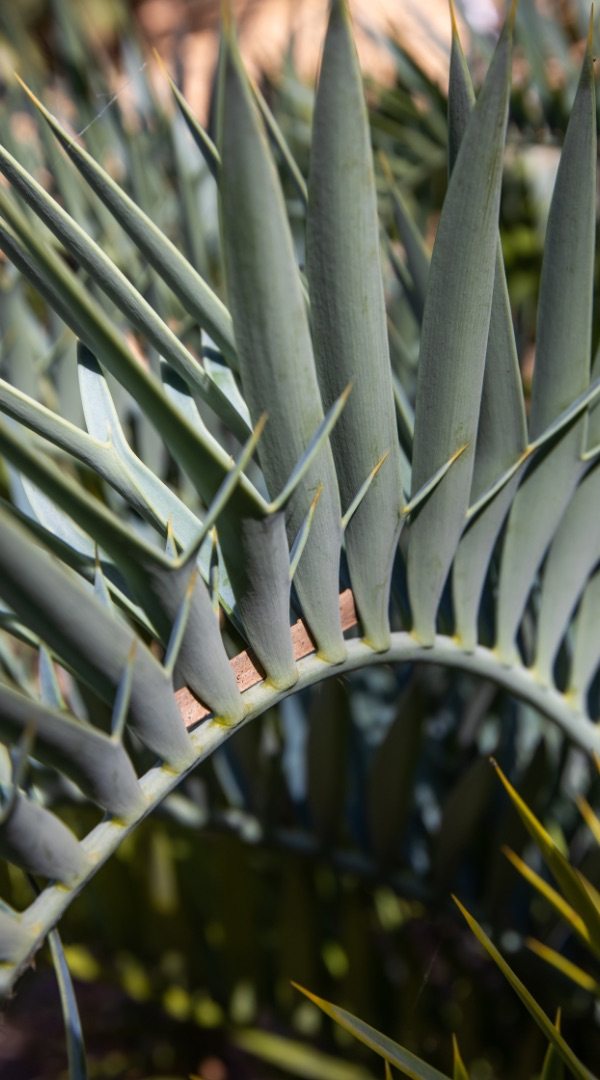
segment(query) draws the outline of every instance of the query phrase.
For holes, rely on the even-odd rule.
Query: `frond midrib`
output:
[[[194,748],[194,761],[185,769],[178,772],[164,765],[153,767],[140,780],[145,803],[142,813],[127,822],[114,819],[103,820],[81,843],[89,862],[84,875],[70,887],[57,883],[44,890],[24,913],[19,922],[29,937],[26,951],[17,962],[0,965],[0,997],[7,996],[44,941],[49,930],[57,924],[71,903],[124,840],[179,784],[186,776],[241,728],[288,696],[325,680],[378,664],[418,663],[433,664],[461,670],[488,680],[529,704],[558,725],[565,735],[588,754],[600,754],[600,727],[581,712],[566,695],[537,679],[536,671],[518,662],[506,663],[491,649],[479,644],[468,653],[455,638],[437,634],[432,647],[424,647],[409,631],[392,632],[390,648],[384,652],[376,652],[359,637],[346,639],[347,657],[342,663],[332,665],[322,660],[314,650],[306,654],[309,638],[301,621],[295,626],[303,628],[297,634],[297,649],[304,654],[297,656],[298,681],[287,690],[276,690],[265,681],[256,681],[243,692],[247,713],[239,724],[229,725],[218,718],[207,716],[206,709],[183,688],[175,695]],[[340,599],[345,608],[347,629],[356,624],[349,595],[343,594]]]

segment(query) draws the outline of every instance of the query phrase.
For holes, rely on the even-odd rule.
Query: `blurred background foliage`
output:
[[[371,1058],[291,988],[291,979],[344,1006],[443,1069],[450,1069],[452,1033],[456,1031],[473,1080],[531,1077],[541,1061],[544,1042],[448,902],[453,890],[487,926],[547,1011],[563,1008],[563,1032],[589,1061],[600,1059],[600,1037],[588,997],[524,948],[530,934],[578,962],[578,949],[545,901],[533,898],[500,849],[506,844],[541,870],[526,833],[488,764],[492,753],[566,853],[597,882],[600,859],[573,804],[574,795],[597,801],[600,783],[587,762],[529,709],[486,683],[435,668],[394,670],[382,667],[330,682],[286,701],[227,743],[128,841],[73,906],[61,928],[79,999],[93,1078],[273,1078],[291,1076],[365,1080],[374,1074]],[[61,200],[170,322],[212,361],[207,344],[33,118],[11,73],[15,67],[128,189],[215,288],[221,286],[214,185],[180,118],[169,105],[133,9],[119,0],[26,0],[0,6],[0,138]],[[545,7],[521,0],[501,231],[525,383],[530,378],[543,233],[553,179],[575,85],[588,4],[572,1]],[[414,380],[420,318],[401,257],[403,240],[390,180],[416,216],[426,249],[431,243],[446,184],[446,92],[398,40],[389,40],[396,73],[392,86],[366,79],[380,191],[393,359],[405,387]],[[0,374],[69,419],[80,420],[73,336],[8,265],[0,266]],[[44,957],[3,1012],[0,1030],[0,1076],[18,1080],[67,1076],[55,975]],[[265,76],[262,87],[302,171],[306,175],[313,94],[297,73],[291,43],[276,75]],[[194,497],[132,399],[111,380],[120,416],[138,454],[193,503]],[[18,684],[33,678],[27,642],[14,648],[0,635],[0,667]],[[32,496],[7,470],[0,473],[0,493],[29,514]],[[3,865],[5,891],[18,907],[31,899],[24,875]],[[471,66],[477,81],[484,71],[494,41],[471,32]],[[302,262],[302,206],[283,171],[300,258]],[[92,824],[89,807],[73,808],[73,790],[64,816],[80,836]],[[65,793],[54,779],[45,797],[59,807]],[[185,88],[185,71],[175,61],[173,73]]]

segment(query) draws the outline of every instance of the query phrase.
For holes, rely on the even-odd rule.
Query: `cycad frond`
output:
[[[20,667],[4,663],[9,678],[0,686],[0,733],[11,744],[33,730],[32,757],[72,779],[108,816],[79,844],[52,813],[15,788],[0,829],[0,844],[9,856],[35,874],[55,878],[21,916],[3,912],[0,922],[0,989],[7,991],[71,901],[127,834],[194,768],[238,728],[294,690],[376,663],[435,663],[481,675],[538,708],[588,753],[600,750],[594,680],[599,666],[597,388],[590,375],[596,134],[591,52],[588,44],[550,215],[540,306],[537,365],[528,434],[499,241],[498,218],[509,91],[512,27],[509,19],[473,110],[466,70],[455,38],[451,82],[451,176],[434,246],[423,305],[416,399],[391,370],[371,148],[346,2],[334,0],[318,90],[308,195],[306,281],[299,270],[284,199],[259,110],[228,28],[220,57],[218,154],[211,157],[220,199],[222,249],[229,307],[148,215],[34,97],[41,118],[97,197],[118,241],[114,258],[5,150],[0,150],[0,168],[13,189],[0,188],[0,247],[79,343],[77,366],[85,426],[62,418],[36,398],[35,379],[0,381],[0,408],[12,421],[0,426],[12,502],[0,506],[0,553],[3,638],[48,648],[76,685],[113,711],[110,733],[61,704],[42,704],[25,672],[20,688],[9,684]],[[135,453],[121,423],[128,412],[140,423],[136,449],[163,441],[183,479],[177,492]],[[401,275],[423,291],[427,256],[397,199],[409,260]],[[15,301],[33,318],[16,280]],[[132,333],[140,335],[147,353],[141,362]],[[25,334],[10,350],[29,348]],[[148,750],[163,762],[148,768]]]

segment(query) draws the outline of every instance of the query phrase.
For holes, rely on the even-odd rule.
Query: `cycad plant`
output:
[[[509,15],[476,105],[456,33],[451,60],[449,185],[431,259],[405,217],[405,275],[422,313],[415,399],[390,366],[379,225],[368,123],[346,2],[333,0],[316,100],[308,186],[299,175],[270,113],[244,73],[226,11],[218,77],[216,144],[201,128],[174,87],[177,104],[216,180],[226,304],[143,210],[31,93],[42,121],[98,199],[105,222],[126,232],[145,266],[138,283],[92,239],[79,219],[49,195],[6,148],[0,149],[0,169],[11,187],[0,187],[0,246],[28,283],[78,340],[77,371],[84,427],[63,418],[14,382],[0,381],[0,443],[12,496],[0,506],[2,627],[0,729],[12,752],[6,763],[0,845],[5,856],[34,876],[41,891],[26,911],[0,911],[0,988],[7,993],[75,896],[120,843],[188,773],[243,725],[291,692],[375,663],[436,663],[481,675],[533,705],[587,753],[597,751],[599,558],[597,369],[590,375],[596,167],[596,112],[590,35],[557,180],[548,228],[539,307],[537,357],[529,420],[526,414],[497,232],[508,108],[514,11]],[[187,502],[131,449],[114,400],[126,390],[186,478]],[[39,763],[72,782],[105,816],[80,840],[39,799]],[[306,259],[300,270],[267,131],[306,208]],[[206,364],[152,299],[168,290],[210,347]]]

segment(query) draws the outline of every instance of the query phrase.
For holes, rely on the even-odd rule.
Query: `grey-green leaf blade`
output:
[[[85,870],[87,860],[73,833],[55,815],[29,799],[20,792],[16,792],[13,804],[5,820],[0,823],[0,855],[30,873],[67,883],[75,879]]]
[[[412,280],[412,290],[409,298],[414,308],[416,317],[421,321],[426,295],[430,264],[430,256],[423,239],[411,215],[402,193],[394,182],[393,176],[390,169],[390,189],[395,222],[398,236],[404,248],[408,267]]]
[[[85,1046],[82,1027],[74,989],[68,965],[58,930],[53,929],[48,936],[48,943],[50,948],[60,995],[69,1065],[69,1080],[88,1080],[88,1072]]]
[[[12,915],[0,909],[0,957],[3,963],[16,962],[27,947],[27,935],[16,915]]]
[[[115,489],[142,516],[148,518],[152,512],[134,484],[128,481],[126,470],[108,443],[96,439],[0,378],[0,411],[23,424],[33,431],[95,471]],[[156,522],[156,515],[151,515],[152,523]]]
[[[587,693],[600,663],[597,628],[598,612],[600,608],[600,568],[588,582],[577,615],[574,635],[573,654],[569,684],[569,695],[579,701],[583,712],[587,712]]]
[[[0,593],[21,619],[109,704],[113,702],[125,660],[129,653],[134,635],[122,620],[111,615],[90,590],[64,569],[32,540],[24,528],[16,524],[9,513],[0,508],[0,554],[3,570],[0,586]],[[175,764],[190,761],[191,745],[175,703],[170,682],[148,649],[139,641],[137,649],[129,720],[147,745],[166,760]]]
[[[530,437],[535,440],[570,403],[588,387],[590,375],[595,222],[596,218],[596,107],[591,45],[589,40],[578,87],[565,139],[547,225],[538,310],[536,357],[532,390]],[[498,599],[497,646],[506,658],[513,654],[516,633],[535,575],[574,489],[582,469],[580,456],[585,446],[587,417],[582,417],[569,428],[529,474],[516,497],[509,517],[501,562]]]
[[[230,316],[223,304],[194,269],[155,224],[115,182],[84,148],[77,143],[33,95],[33,102],[53,133],[86,180],[157,272],[222,349],[226,356],[235,363],[235,350]]]
[[[201,365],[188,351],[148,302],[97,244],[27,172],[4,148],[0,146],[0,170],[7,179],[63,244],[68,252],[79,262],[129,320],[175,368],[190,387],[196,390],[238,437],[245,438],[249,433],[240,416],[206,373]]]
[[[495,274],[470,499],[471,504],[510,467],[521,458],[528,442],[523,391],[500,240],[498,240]],[[481,594],[494,545],[515,493],[518,479],[505,486],[472,523],[460,541],[454,561],[452,582],[456,632],[467,648],[473,648],[477,641],[477,616]],[[453,168],[475,99],[469,73],[453,16],[448,105],[449,143],[449,167]]]
[[[0,210],[18,236],[18,242],[5,228],[0,228],[0,240],[8,255],[30,279],[90,349],[96,349],[101,360],[138,402],[143,411],[150,419],[200,490],[202,496],[210,498],[231,466],[231,459],[216,440],[207,433],[200,433],[189,425],[179,410],[172,405],[155,376],[140,365],[117,328],[59,256],[40,240],[35,231],[8,197],[4,190],[0,190]],[[252,487],[247,483],[243,487],[249,495]],[[260,499],[256,497],[256,505],[260,507]]]
[[[106,315],[88,295],[65,263],[39,241],[26,221],[0,188],[0,206],[29,250],[0,221],[0,245],[72,328],[100,358],[137,400],[183,467],[205,501],[210,502],[234,462],[214,438],[201,435],[170,400],[154,376],[140,366]],[[289,633],[289,555],[283,515],[272,514],[265,523],[268,507],[250,482],[243,475],[221,517],[219,533],[229,576],[248,640],[268,674],[280,686],[293,684],[296,674]],[[269,539],[268,549],[252,550],[257,530]],[[240,546],[248,553],[248,562],[240,559]],[[258,598],[259,590],[269,591],[269,595]],[[239,537],[246,532],[242,544]]]
[[[49,460],[34,452],[4,424],[0,423],[0,447],[9,460],[20,469],[78,523],[109,553],[121,570],[134,595],[151,620],[165,646],[186,591],[191,568],[171,565],[167,557],[139,537],[116,517],[109,509],[91,496]],[[240,720],[242,713],[242,703],[227,656],[205,584],[199,577],[195,583],[186,631],[179,655],[179,670],[185,681],[210,708],[231,720]]]
[[[171,520],[175,537],[183,548],[191,543],[201,525],[200,520],[170,488],[135,454],[126,438],[104,374],[95,356],[83,343],[79,342],[77,352],[77,371],[79,388],[85,421],[90,437],[107,448],[116,460],[115,468],[108,474],[103,470],[104,462],[92,456],[91,464],[141,515],[156,525],[165,536],[168,524]],[[72,453],[77,453],[72,446],[64,446]],[[0,383],[0,405],[2,402],[2,387]],[[87,460],[78,454],[81,460]]]
[[[500,39],[477,104],[471,113],[451,176],[433,250],[423,322],[418,372],[412,478],[415,491],[461,446],[467,444],[467,448],[411,524],[408,555],[408,585],[413,617],[413,631],[426,645],[433,642],[438,604],[464,523],[471,488],[495,271],[499,204],[508,103],[512,29],[510,18]]]
[[[392,568],[402,521],[403,494],[385,311],[372,154],[362,83],[345,0],[337,0],[332,4],[315,106],[309,182],[309,203],[307,221],[307,271],[311,301],[311,319],[318,374],[325,407],[329,408],[347,385],[352,384],[352,394],[331,438],[344,512],[380,459],[388,457],[346,529],[345,544],[351,581],[364,637],[376,649],[385,649],[389,641],[388,603]]]
[[[269,417],[257,452],[272,498],[279,493],[324,417],[314,364],[308,319],[281,189],[256,106],[231,33],[227,31],[222,50],[219,89],[219,147],[222,165],[219,175],[220,216],[228,299],[233,319],[243,392],[254,424],[265,410]],[[339,561],[342,541],[341,512],[331,449],[327,441],[307,471],[285,510],[289,541],[295,537],[321,484],[324,488],[295,577],[295,584],[305,617],[324,657],[333,662],[343,659],[345,652],[339,618]]]
[[[33,756],[68,776],[94,801],[114,815],[126,818],[139,811],[142,803],[141,793],[133,767],[123,747],[99,731],[83,724],[67,713],[63,713],[27,698],[23,694],[0,682],[0,731],[4,739],[17,742],[30,727],[34,738]]]
[[[589,470],[576,489],[555,535],[545,563],[539,607],[537,643],[535,667],[541,679],[551,685],[554,660],[574,608],[600,556],[600,464]],[[597,651],[600,657],[600,644]]]
[[[172,94],[180,114],[184,121],[212,176],[217,179],[220,166],[220,157],[219,152],[213,141],[197,119],[184,96],[165,68],[164,72],[168,80]]]
[[[530,433],[533,440],[589,385],[591,358],[591,310],[593,282],[594,239],[597,159],[596,100],[591,37],[590,33],[577,91],[564,142],[547,225],[538,309],[536,353],[531,395]]]

